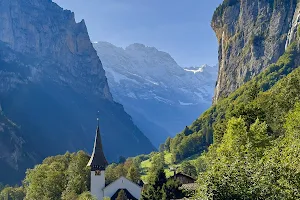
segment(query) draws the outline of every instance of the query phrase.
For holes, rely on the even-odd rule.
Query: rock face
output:
[[[123,105],[126,111],[132,116],[134,121],[138,126],[157,147],[169,136],[173,136],[182,130],[182,128],[191,123],[202,112],[210,106],[217,75],[217,67],[204,66],[195,68],[184,69],[178,65],[172,57],[167,53],[160,51],[153,47],[147,47],[142,44],[133,44],[124,49],[115,46],[106,42],[97,42],[94,45],[102,62],[108,78],[109,87],[115,100]]]
[[[219,42],[219,73],[215,93],[214,102],[217,102],[220,98],[225,97],[244,83],[259,73],[266,68],[268,64],[276,62],[279,57],[283,54],[288,44],[295,39],[297,30],[294,26],[298,24],[299,16],[299,9],[296,9],[297,5],[297,0],[284,0],[280,1],[276,0],[225,0],[217,9],[214,14],[212,22],[212,27],[215,32]]]
[[[99,111],[104,150],[109,160],[114,162],[121,156],[133,156],[139,154],[148,153],[154,150],[153,145],[134,124],[130,116],[124,111],[123,106],[113,101],[101,62],[90,41],[84,21],[76,23],[72,12],[64,10],[50,0],[0,0],[0,103],[1,107],[0,126],[0,143],[1,147],[0,165],[1,171],[9,170],[15,173],[10,173],[10,177],[4,177],[0,174],[0,182],[13,183],[21,180],[20,176],[24,176],[25,169],[47,156],[82,149],[91,152],[96,124],[97,109]]]

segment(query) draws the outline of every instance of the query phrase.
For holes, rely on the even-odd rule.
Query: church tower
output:
[[[96,130],[96,134],[94,144],[93,152],[87,166],[91,167],[91,178],[90,191],[93,196],[97,197],[97,200],[101,200],[104,198],[104,194],[103,190],[105,187],[105,169],[108,165],[108,163],[104,155],[103,151],[101,138],[99,124],[99,119],[97,119],[98,123],[97,129]]]

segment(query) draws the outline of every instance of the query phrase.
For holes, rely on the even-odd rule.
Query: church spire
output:
[[[101,170],[105,170],[106,166],[107,168],[108,163],[104,155],[103,151],[101,138],[99,124],[99,118],[97,118],[97,126],[95,139],[94,144],[93,152],[89,161],[87,165],[91,167],[91,171]]]

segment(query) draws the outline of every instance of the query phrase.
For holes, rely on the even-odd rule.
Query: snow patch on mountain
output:
[[[217,79],[218,67],[205,65],[198,67],[182,68],[176,62],[168,53],[160,51],[153,47],[148,47],[142,44],[132,44],[125,48],[117,47],[107,42],[98,42],[93,44],[104,67],[113,98],[118,102],[124,105],[125,110],[130,114],[135,122],[150,139],[157,145],[165,140],[168,135],[174,135],[182,130],[186,125],[190,124],[206,109],[211,105],[214,92],[215,83]],[[149,128],[150,123],[153,129]]]
[[[180,105],[186,106],[195,105],[192,103],[187,103],[179,101]]]

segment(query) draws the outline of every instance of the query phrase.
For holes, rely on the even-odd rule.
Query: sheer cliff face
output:
[[[102,65],[90,41],[84,21],[76,24],[73,13],[69,11],[65,11],[50,0],[0,0],[0,41],[7,45],[11,49],[16,52],[26,55],[30,55],[36,57],[41,61],[47,60],[48,64],[53,63],[58,63],[53,66],[51,78],[55,78],[59,82],[68,84],[79,92],[98,94],[101,98],[112,99],[110,94]],[[44,66],[35,66],[35,72],[45,72]],[[82,80],[81,82],[75,81],[79,79]]]
[[[215,32],[219,42],[219,73],[215,93],[214,102],[217,102],[219,98],[225,97],[244,83],[260,72],[271,63],[276,62],[279,57],[284,53],[287,43],[287,36],[290,30],[296,7],[296,0],[286,0],[282,1],[270,0],[225,0],[215,12],[212,22],[212,26]]]
[[[155,149],[150,142],[133,123],[131,118],[124,110],[123,106],[113,101],[101,62],[90,41],[84,21],[76,23],[74,19],[74,14],[69,11],[65,11],[50,0],[0,0],[0,147],[1,152],[0,161],[0,171],[9,173],[0,173],[1,182],[13,184],[20,181],[25,174],[26,168],[31,167],[45,157],[72,151],[84,150],[90,152],[92,148],[96,124],[97,110],[100,114],[100,122],[104,151],[109,161],[116,161],[121,156],[132,156],[151,152]]]

